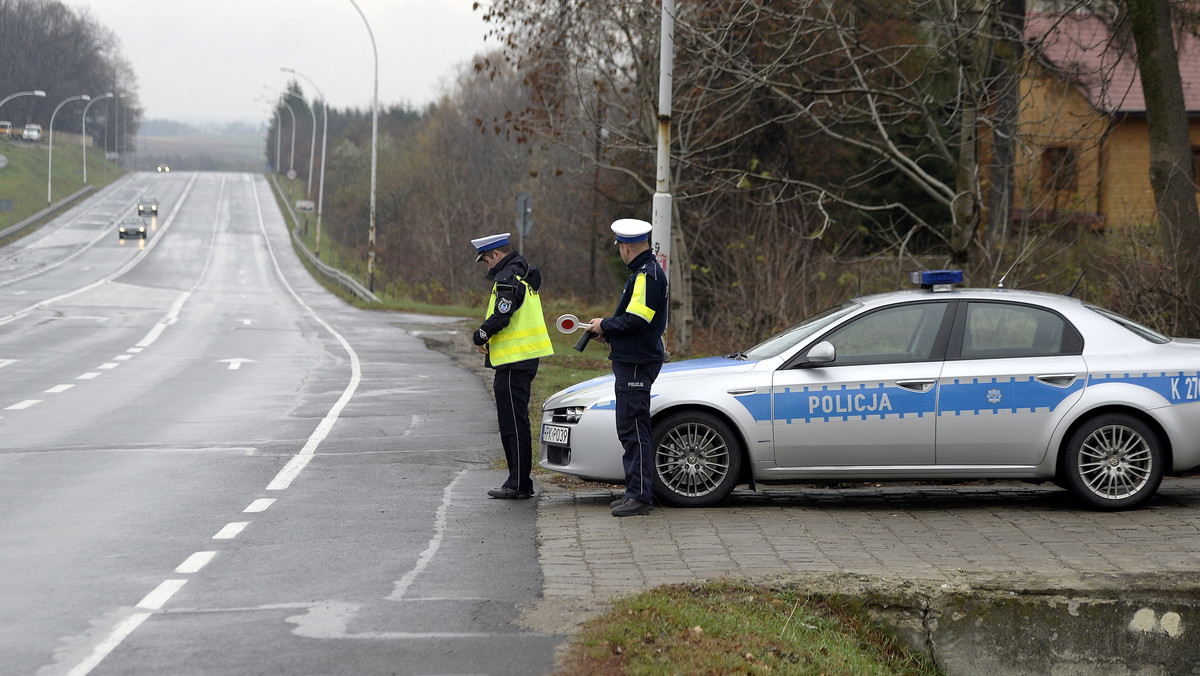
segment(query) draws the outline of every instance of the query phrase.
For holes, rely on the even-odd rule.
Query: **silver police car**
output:
[[[1062,295],[1003,289],[957,289],[961,273],[934,271],[913,274],[922,289],[857,298],[807,319],[742,353],[665,364],[651,394],[657,500],[675,506],[709,506],[726,498],[737,485],[826,481],[1012,479],[1056,482],[1097,510],[1136,508],[1154,495],[1164,475],[1190,472],[1200,466],[1200,341],[1168,337],[1099,307]],[[613,377],[604,375],[551,395],[543,407],[539,464],[544,468],[596,481],[623,483],[622,450],[616,436]]]

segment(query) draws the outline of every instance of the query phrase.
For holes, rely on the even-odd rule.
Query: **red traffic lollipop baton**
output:
[[[574,332],[585,325],[577,317],[572,314],[564,314],[557,319],[556,324],[557,329],[562,333],[569,334]],[[588,342],[597,336],[591,332],[585,332],[574,346],[574,350],[582,352],[586,347]]]

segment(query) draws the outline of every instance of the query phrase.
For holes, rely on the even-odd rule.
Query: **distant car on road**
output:
[[[1200,340],[1167,337],[1094,305],[1067,296],[1009,289],[953,289],[960,276],[922,275],[922,289],[855,298],[808,319],[741,353],[666,363],[652,389],[654,492],[659,501],[676,506],[708,506],[727,498],[736,485],[832,481],[1019,479],[1057,482],[1093,509],[1116,510],[1137,507],[1153,497],[1164,475],[1194,472],[1200,465]],[[542,468],[598,481],[623,483],[622,449],[616,434],[613,376],[608,375],[575,385],[548,397],[543,408],[540,461]]]
[[[0,136],[7,138],[11,138],[13,134],[12,123],[9,121],[0,121]]]
[[[147,235],[146,227],[143,221],[136,217],[127,217],[118,223],[118,234],[120,241],[129,238],[138,238],[145,239]]]
[[[35,142],[40,141],[42,134],[42,129],[40,125],[34,124],[26,124],[22,133],[22,138],[27,141],[33,141]]]
[[[148,213],[152,215],[157,215],[158,211],[159,203],[155,197],[147,195],[142,197],[138,202],[138,215],[140,216]]]
[[[157,166],[157,172],[162,173],[169,173],[171,168],[167,165],[161,164]]]

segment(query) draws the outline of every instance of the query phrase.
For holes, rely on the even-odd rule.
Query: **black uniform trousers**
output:
[[[529,415],[529,404],[532,382],[538,370],[539,359],[532,359],[496,367],[493,387],[495,396],[499,429],[509,473],[508,479],[501,486],[521,492],[533,492],[533,486],[531,477],[532,463],[532,444]]]
[[[652,444],[650,407],[651,387],[661,369],[662,363],[639,364],[613,361],[612,366],[615,378],[615,413],[617,434],[623,449],[623,462],[626,481],[625,497],[651,504],[653,497],[654,473],[654,450]]]

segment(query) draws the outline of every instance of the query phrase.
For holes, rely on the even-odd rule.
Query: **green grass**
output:
[[[9,226],[47,207],[47,170],[50,165],[48,139],[44,137],[40,143],[34,144],[0,138],[0,154],[7,158],[7,166],[0,170],[0,200],[13,200],[14,210],[0,213],[0,228]],[[53,159],[52,200],[56,202],[83,188],[83,150],[78,136],[55,133]],[[104,150],[90,146],[87,150],[88,183],[98,189],[117,179],[123,173],[109,161],[105,180]]]
[[[870,621],[855,602],[837,597],[813,596],[792,587],[775,588],[722,582],[664,586],[617,602],[609,612],[588,622],[574,639],[558,673],[569,674],[808,674],[932,676],[939,673],[930,659],[907,650],[883,625]]]

